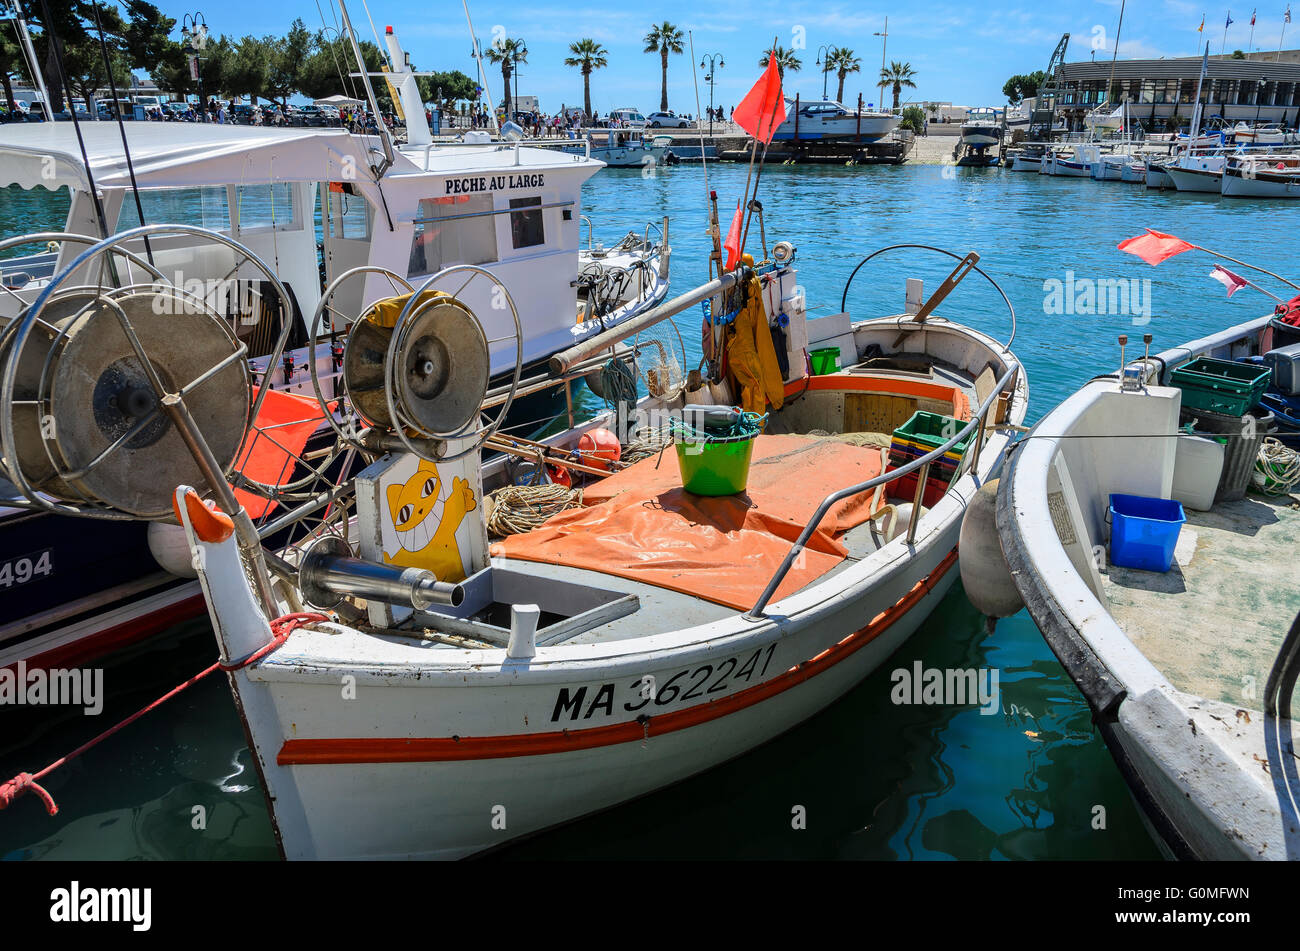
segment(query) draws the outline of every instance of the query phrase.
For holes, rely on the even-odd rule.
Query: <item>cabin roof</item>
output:
[[[377,137],[355,135],[340,129],[267,128],[254,126],[129,122],[124,124],[136,180],[141,188],[239,184],[255,185],[291,181],[343,181],[354,177],[368,180],[367,166],[382,155]],[[0,186],[86,189],[88,181],[75,127],[69,122],[9,125],[0,146]],[[514,147],[450,146],[397,150],[396,161],[385,177],[480,171],[493,168],[570,169],[577,164],[589,164],[588,175],[600,166],[591,160],[541,149],[519,149],[517,165]],[[96,121],[79,123],[95,185],[100,188],[130,187],[131,180],[117,123]]]

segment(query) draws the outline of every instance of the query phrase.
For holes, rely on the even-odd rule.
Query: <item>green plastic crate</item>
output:
[[[1269,368],[1231,361],[1202,357],[1194,360],[1174,370],[1170,376],[1171,383],[1182,390],[1182,408],[1195,409],[1236,417],[1244,416],[1258,402],[1268,386],[1271,372]]]
[[[952,417],[918,410],[906,423],[894,430],[890,452],[917,458],[939,448],[966,427],[967,423]],[[975,433],[971,432],[947,451],[942,458],[950,465],[955,466],[959,463]]]

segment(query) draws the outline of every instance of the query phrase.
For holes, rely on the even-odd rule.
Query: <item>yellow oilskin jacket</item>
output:
[[[737,316],[728,333],[727,346],[728,364],[743,410],[759,414],[765,413],[769,406],[780,409],[784,398],[784,384],[763,303],[761,280],[756,276],[749,281],[747,303]]]

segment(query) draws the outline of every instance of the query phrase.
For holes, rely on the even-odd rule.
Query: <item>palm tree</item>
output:
[[[489,46],[485,53],[487,59],[493,63],[500,63],[504,86],[504,107],[507,120],[511,119],[511,78],[515,63],[527,63],[527,47],[524,39],[506,38]]]
[[[567,67],[580,67],[584,83],[584,108],[588,122],[592,116],[590,89],[590,78],[592,70],[607,67],[607,50],[590,38],[585,38],[570,44],[569,49],[573,55],[565,58],[564,63]]]
[[[779,75],[783,80],[785,71],[798,72],[801,68],[802,64],[799,58],[795,56],[792,50],[788,50],[781,46],[776,46],[775,52]],[[759,66],[767,68],[771,52],[765,52],[759,61]]]
[[[646,53],[660,52],[662,71],[660,111],[665,113],[668,109],[667,74],[669,53],[682,54],[684,33],[666,20],[663,24],[654,25],[644,38]]]
[[[893,99],[893,112],[897,113],[899,106],[900,95],[903,88],[917,88],[912,78],[916,75],[909,63],[901,63],[894,60],[889,67],[881,70],[880,79],[881,85],[892,85]]]
[[[834,47],[828,54],[826,61],[827,70],[834,70],[838,78],[837,102],[843,103],[844,85],[847,74],[860,72],[861,63],[859,58],[855,56],[853,50],[846,48]]]

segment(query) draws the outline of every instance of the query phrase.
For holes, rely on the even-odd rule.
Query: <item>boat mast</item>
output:
[[[1122,25],[1125,6],[1125,0],[1121,0],[1121,9],[1117,26],[1117,31],[1112,60],[1112,64],[1106,92],[1105,104],[1109,108],[1109,101],[1112,90],[1118,52],[1118,48],[1122,31]],[[1095,122],[1093,125],[1093,138],[1096,139],[1096,132],[1097,126]],[[1097,107],[1099,112],[1101,107]]]
[[[467,0],[462,0],[469,30],[474,47],[475,58],[477,63],[484,96],[487,98],[489,106],[489,117],[493,131],[499,133],[499,128],[495,108],[486,74],[483,65],[481,47],[473,27]]]
[[[344,0],[339,0],[342,22],[350,42],[358,65],[359,75],[365,80],[364,84],[372,114],[375,120],[384,154],[384,160],[374,171],[377,179],[395,163],[395,153],[390,134],[380,114],[370,75],[366,68],[364,59]]]
[[[1201,70],[1198,80],[1195,103],[1190,131],[1191,135],[1189,143],[1189,149],[1194,149],[1200,133],[1201,121],[1203,117],[1203,109],[1201,99],[1202,85],[1208,70],[1208,59],[1209,41],[1207,41]]]

